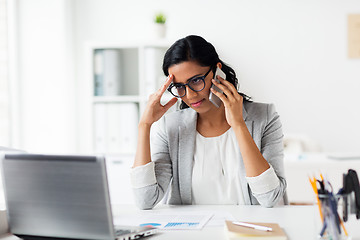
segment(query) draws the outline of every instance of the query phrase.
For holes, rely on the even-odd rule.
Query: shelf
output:
[[[93,97],[93,103],[115,103],[132,102],[140,102],[140,96],[136,95],[133,96],[131,95],[127,96],[97,96]]]
[[[160,39],[158,40],[142,41],[124,42],[118,43],[120,42],[102,42],[90,41],[86,43],[87,48],[98,49],[112,49],[137,48],[145,47],[164,48],[169,48],[173,42],[169,40],[165,39]]]
[[[89,124],[90,140],[89,148],[96,153],[116,155],[120,155],[127,154],[134,155],[136,150],[137,138],[137,125],[141,114],[144,110],[150,95],[158,90],[165,80],[162,70],[162,64],[164,55],[170,44],[168,40],[153,40],[155,41],[99,42],[87,42],[87,46],[89,60],[87,70],[89,77],[90,94],[88,94],[89,109],[88,114],[90,120]],[[171,97],[167,92],[161,100],[165,104]]]

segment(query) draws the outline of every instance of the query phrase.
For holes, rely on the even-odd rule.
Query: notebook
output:
[[[155,233],[158,229],[147,227],[126,227],[114,228],[107,180],[105,158],[97,156],[44,155],[30,154],[5,154],[1,159],[2,173],[5,195],[8,221],[11,233],[25,239],[34,239],[34,237],[84,239],[135,239]]]
[[[251,223],[257,225],[264,226],[272,228],[272,231],[265,231],[253,229],[254,228],[245,227],[233,224],[231,221],[226,221],[225,228],[225,232],[228,240],[287,240],[287,237],[285,233],[281,227],[276,223]]]

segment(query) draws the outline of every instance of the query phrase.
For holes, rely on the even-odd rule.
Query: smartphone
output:
[[[211,92],[210,92],[209,96],[209,100],[217,107],[220,107],[222,102],[221,99]],[[220,82],[216,77],[216,76],[220,76],[221,78],[226,79],[226,75],[218,66],[214,75],[214,78],[216,82],[220,83]],[[218,92],[223,93],[223,91],[217,87],[213,84],[212,84],[211,88],[213,88]]]

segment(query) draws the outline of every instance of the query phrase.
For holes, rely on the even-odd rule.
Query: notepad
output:
[[[231,221],[226,221],[225,228],[226,235],[228,240],[254,240],[252,239],[259,240],[287,240],[287,237],[285,233],[281,227],[276,223],[265,223],[251,222],[251,224],[254,224],[269,227],[273,229],[271,232],[258,230],[233,224]]]

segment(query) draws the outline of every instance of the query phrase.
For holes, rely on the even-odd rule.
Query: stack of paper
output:
[[[260,240],[287,240],[287,237],[284,231],[280,227],[278,224],[274,223],[251,223],[253,224],[272,228],[272,231],[267,231],[259,230],[247,227],[236,225],[229,221],[226,221],[225,230],[226,228],[226,234],[229,240],[255,240],[253,239]]]

